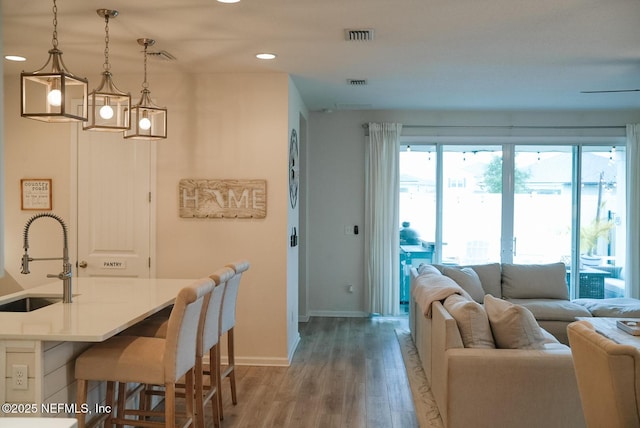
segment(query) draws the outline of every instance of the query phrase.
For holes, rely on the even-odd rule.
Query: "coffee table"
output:
[[[640,319],[636,318],[624,318],[602,317],[578,317],[575,319],[589,322],[595,329],[599,333],[617,343],[625,345],[630,345],[640,349],[640,336],[634,336],[623,331],[616,326],[616,322],[619,320],[631,320],[640,322]]]

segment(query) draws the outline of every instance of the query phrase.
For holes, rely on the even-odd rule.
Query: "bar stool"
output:
[[[235,273],[232,278],[228,280],[223,299],[220,323],[220,337],[227,333],[227,342],[228,364],[223,372],[221,366],[220,346],[217,347],[217,363],[216,370],[218,371],[220,382],[220,388],[225,377],[229,377],[232,399],[232,404],[237,404],[235,373],[234,331],[236,319],[236,305],[240,281],[243,273],[250,268],[250,264],[248,261],[244,260],[226,265],[233,269]],[[220,412],[220,419],[223,419],[222,396],[220,389],[218,397]]]
[[[196,353],[196,362],[194,371],[195,385],[196,426],[204,427],[205,414],[204,408],[209,400],[212,406],[214,426],[218,427],[220,422],[218,393],[219,389],[219,369],[217,362],[221,312],[222,303],[227,283],[236,273],[231,267],[224,267],[217,270],[210,276],[215,285],[215,287],[204,310],[204,318],[200,325],[197,338]],[[167,320],[160,316],[153,316],[124,331],[124,334],[151,337],[165,337],[167,330]],[[164,391],[145,389],[142,395],[163,395]],[[205,367],[204,357],[208,353],[209,359],[209,368]],[[205,379],[209,380],[209,386],[205,388]],[[178,383],[178,387],[184,386]]]
[[[204,408],[207,402],[211,402],[214,424],[217,428],[220,423],[219,392],[220,394],[218,371],[210,369],[220,366],[217,363],[220,325],[223,297],[226,291],[227,283],[235,273],[233,269],[224,267],[215,271],[210,277],[214,283],[218,284],[215,288],[210,299],[205,315],[205,320],[202,324],[196,351],[195,381],[196,399],[196,420],[198,428],[204,428]],[[204,357],[208,352],[209,358],[209,368],[207,371],[204,364]],[[205,376],[209,379],[209,387],[205,388]]]
[[[115,336],[105,341],[92,346],[76,359],[75,373],[77,381],[77,401],[79,408],[87,399],[87,381],[108,381],[108,403],[113,403],[114,387],[115,382],[125,383],[129,382],[165,386],[164,422],[126,419],[127,415],[149,416],[159,414],[151,411],[125,408],[125,398],[123,393],[118,396],[118,414],[114,417],[113,412],[109,417],[109,423],[151,427],[160,426],[172,428],[176,426],[175,416],[176,382],[184,375],[186,382],[186,391],[185,395],[187,420],[183,426],[193,425],[193,399],[194,395],[193,372],[196,361],[196,348],[197,336],[206,303],[215,287],[212,278],[203,278],[184,288],[178,294],[168,322],[166,338],[131,336]],[[85,428],[85,415],[81,413],[77,415],[79,428]]]

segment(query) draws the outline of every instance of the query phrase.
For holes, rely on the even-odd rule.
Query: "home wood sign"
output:
[[[179,183],[179,217],[184,218],[266,218],[266,180],[227,180],[205,179],[181,179]]]

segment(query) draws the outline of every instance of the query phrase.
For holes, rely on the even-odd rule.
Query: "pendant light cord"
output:
[[[57,7],[56,0],[53,0],[53,29],[52,42],[53,48],[57,50],[58,46],[57,29]]]
[[[110,71],[109,56],[109,40],[110,42],[109,33],[109,14],[105,12],[105,46],[104,53],[105,61],[103,65],[103,69],[108,72]]]
[[[143,85],[142,85],[144,90],[147,90],[149,85],[148,86],[147,77],[147,59],[148,55],[147,53],[148,43],[144,43],[144,78]]]

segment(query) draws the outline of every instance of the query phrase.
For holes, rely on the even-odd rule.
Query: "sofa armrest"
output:
[[[450,349],[446,351],[444,374],[446,381],[444,417],[447,427],[493,427],[504,426],[559,428],[572,427],[584,427],[585,423],[570,350],[547,351],[527,350],[509,350],[471,349]]]
[[[446,392],[447,388],[446,367],[446,355],[445,351],[449,349],[460,349],[464,351],[463,343],[455,320],[444,307],[441,302],[437,301],[432,304],[430,364],[431,376],[430,378],[431,386],[438,408],[443,408],[446,404]]]

